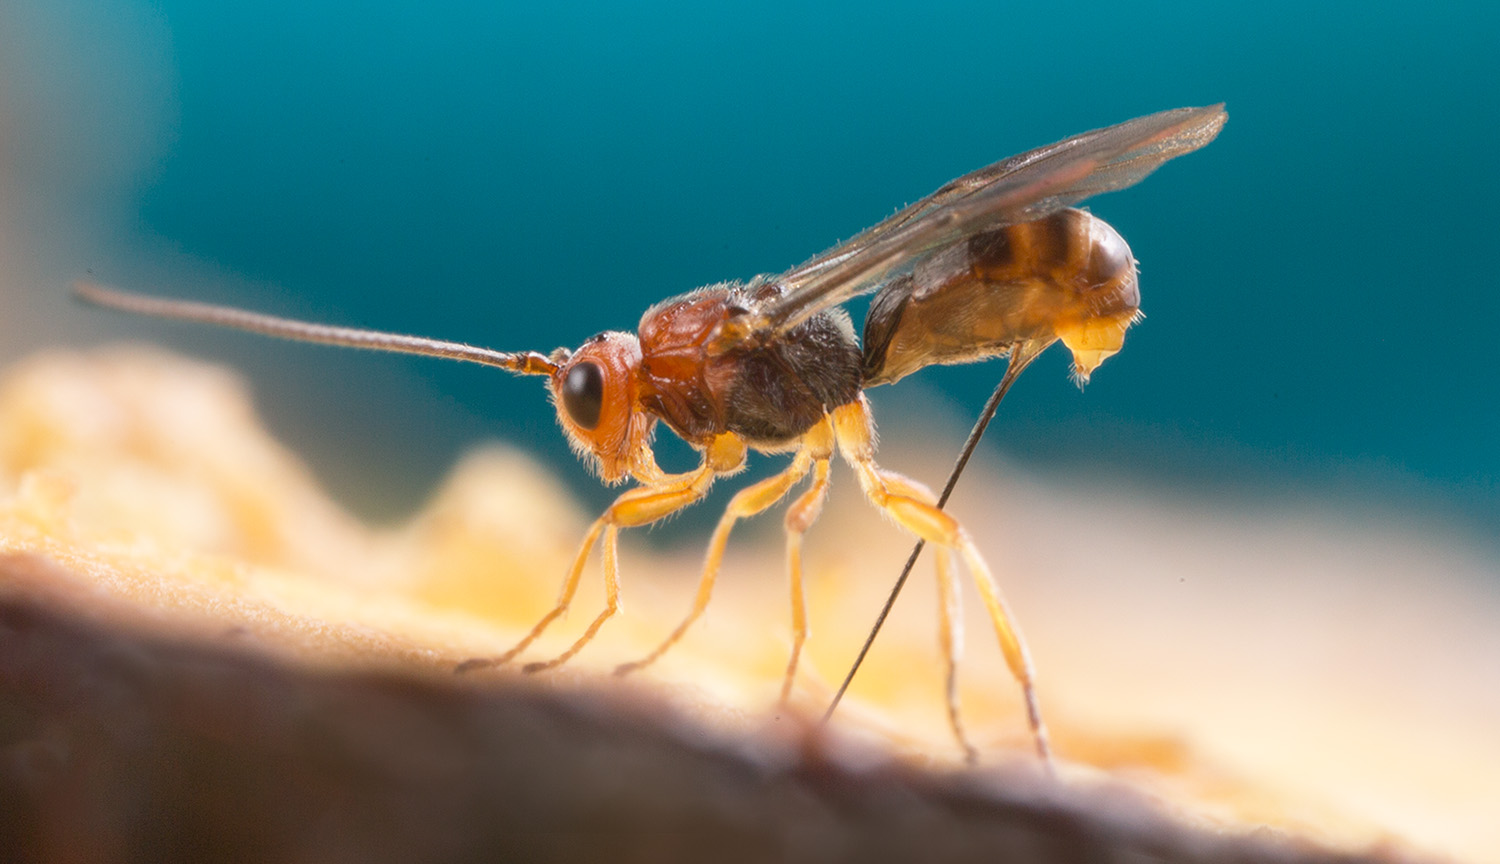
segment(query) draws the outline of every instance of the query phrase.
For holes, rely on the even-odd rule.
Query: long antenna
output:
[[[1004,397],[1018,376],[1051,342],[1033,342],[1020,343],[1013,348],[1004,375],[987,402],[964,444],[936,504],[939,509],[945,506],[958,480]],[[918,540],[910,554],[866,640],[820,721],[819,726],[827,723],[843,698],[893,607],[925,545],[926,540]]]
[[[190,301],[174,300],[127,292],[81,281],[74,284],[75,297],[95,305],[146,316],[211,324],[282,339],[379,351],[436,357],[499,367],[518,374],[553,374],[559,366],[549,358],[536,352],[508,353],[459,343],[400,334],[319,324],[277,317],[235,308]]]

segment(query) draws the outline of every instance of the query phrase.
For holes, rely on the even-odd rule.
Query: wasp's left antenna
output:
[[[502,352],[460,343],[407,335],[297,321],[234,308],[190,301],[173,300],[117,290],[81,280],[74,285],[75,296],[87,303],[141,315],[211,324],[282,339],[379,351],[437,357],[498,367],[519,374],[550,375],[557,371],[559,363],[537,352]]]

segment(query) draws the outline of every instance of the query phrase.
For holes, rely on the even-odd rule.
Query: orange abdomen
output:
[[[1125,241],[1106,223],[1083,210],[1066,209],[1043,219],[982,233],[957,242],[926,257],[911,271],[884,285],[872,303],[863,332],[865,386],[893,382],[927,365],[969,363],[1004,354],[1018,343],[1064,341],[1074,352],[1080,371],[1085,375],[1122,345],[1124,330],[1138,315],[1139,299],[1135,262]]]

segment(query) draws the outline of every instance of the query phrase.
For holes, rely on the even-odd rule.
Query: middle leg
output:
[[[804,478],[815,461],[820,464],[820,475],[826,485],[826,463],[831,453],[833,437],[831,422],[826,418],[804,436],[801,448],[785,471],[740,490],[731,500],[710,541],[693,606],[687,616],[659,646],[642,659],[617,666],[615,675],[626,675],[650,665],[681,639],[689,628],[702,614],[710,601],[731,531],[739,520],[755,515],[776,504],[799,482]],[[796,503],[801,506],[806,495]]]
[[[796,675],[801,651],[808,634],[801,550],[804,534],[820,514],[827,495],[829,484],[829,453],[815,463],[815,472],[812,484],[788,511],[785,522],[787,537],[787,565],[791,598],[793,643],[779,699],[779,705],[787,703]]]

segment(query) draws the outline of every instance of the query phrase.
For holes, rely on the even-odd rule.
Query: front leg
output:
[[[626,491],[591,525],[565,581],[557,604],[511,649],[495,657],[469,659],[456,667],[458,672],[505,664],[532,644],[555,621],[567,611],[575,595],[592,548],[602,534],[604,538],[604,560],[607,606],[573,646],[554,660],[527,665],[525,671],[532,672],[559,665],[570,658],[592,639],[604,622],[619,610],[617,559],[617,536],[619,528],[649,524],[696,502],[707,494],[717,474],[733,470],[733,459],[724,457],[725,451],[733,451],[732,442],[715,442],[699,468],[683,474],[655,476],[650,484]],[[741,443],[738,461],[743,462],[744,448]]]

